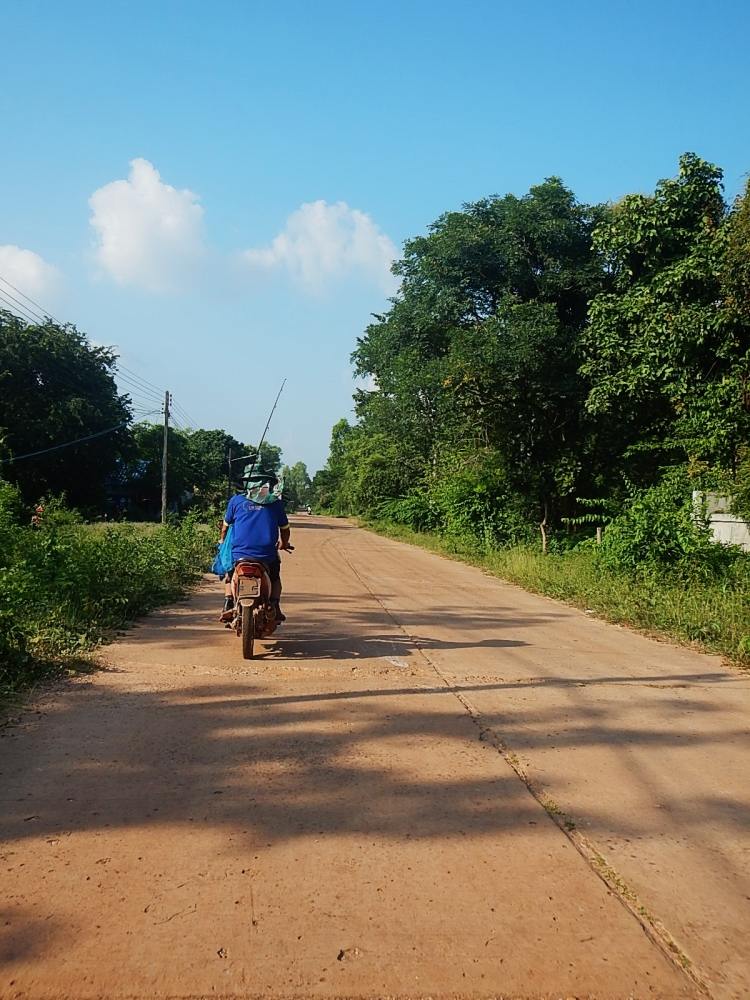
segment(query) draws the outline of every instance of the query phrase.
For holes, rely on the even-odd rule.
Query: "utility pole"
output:
[[[170,395],[169,390],[165,391],[164,408],[164,422],[163,441],[162,464],[161,514],[161,523],[165,525],[167,517],[167,479],[168,445],[169,414],[170,400]]]

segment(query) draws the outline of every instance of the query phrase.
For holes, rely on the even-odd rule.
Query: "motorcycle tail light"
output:
[[[252,564],[241,564],[237,566],[235,571],[238,576],[262,578],[262,572],[263,572],[260,566]]]

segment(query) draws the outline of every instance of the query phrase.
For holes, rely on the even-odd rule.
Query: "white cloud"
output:
[[[369,374],[362,378],[355,379],[355,388],[361,390],[369,392],[373,392],[379,390],[379,385],[376,376],[372,374]]]
[[[284,269],[310,292],[320,292],[333,281],[354,274],[368,278],[387,294],[393,293],[398,285],[390,270],[390,265],[397,255],[396,246],[366,213],[349,207],[345,202],[330,203],[320,200],[302,205],[288,217],[284,230],[267,247],[245,250],[241,256],[245,263],[254,269]]]
[[[57,293],[60,283],[60,273],[56,268],[48,263],[38,253],[13,245],[0,245],[0,276],[5,279],[5,282],[0,281],[0,289],[7,298],[11,296],[23,302],[23,298],[16,289],[28,296],[39,301],[42,306],[47,306],[47,299]],[[4,303],[0,302],[0,307],[11,308]],[[16,287],[10,289],[6,282]]]
[[[188,190],[179,190],[163,182],[157,169],[146,159],[133,159],[128,180],[116,180],[96,190],[88,201],[92,212],[90,222],[97,235],[97,261],[119,284],[140,286],[151,291],[168,291],[183,283],[205,251],[203,235],[203,210],[196,195]]]

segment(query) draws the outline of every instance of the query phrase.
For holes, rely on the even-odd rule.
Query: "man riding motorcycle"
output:
[[[229,500],[221,530],[220,543],[224,541],[229,526],[233,525],[231,549],[233,567],[242,559],[259,560],[267,566],[271,583],[271,603],[279,622],[286,620],[279,605],[282,588],[280,576],[280,566],[279,549],[290,550],[290,529],[284,505],[280,498],[281,491],[279,481],[275,474],[261,471],[255,471],[251,468],[245,479],[245,493],[236,495]],[[220,620],[227,621],[232,619],[234,603],[231,591],[232,570],[226,577],[224,608]]]

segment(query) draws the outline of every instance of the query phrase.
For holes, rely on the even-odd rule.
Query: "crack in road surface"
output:
[[[340,550],[341,558],[393,622],[414,644],[414,648],[434,672],[446,688],[463,707],[478,729],[478,738],[491,744],[506,761],[529,792],[575,847],[594,872],[618,897],[624,906],[640,924],[645,932],[692,981],[705,996],[710,994],[705,977],[701,975],[660,919],[648,911],[635,892],[606,860],[598,848],[577,830],[575,820],[564,813],[544,789],[530,777],[517,755],[505,742],[498,732],[483,721],[481,713],[441,670],[398,619],[371,588],[344,552]],[[648,685],[652,687],[663,687],[667,685]],[[538,680],[544,684],[545,678]]]

